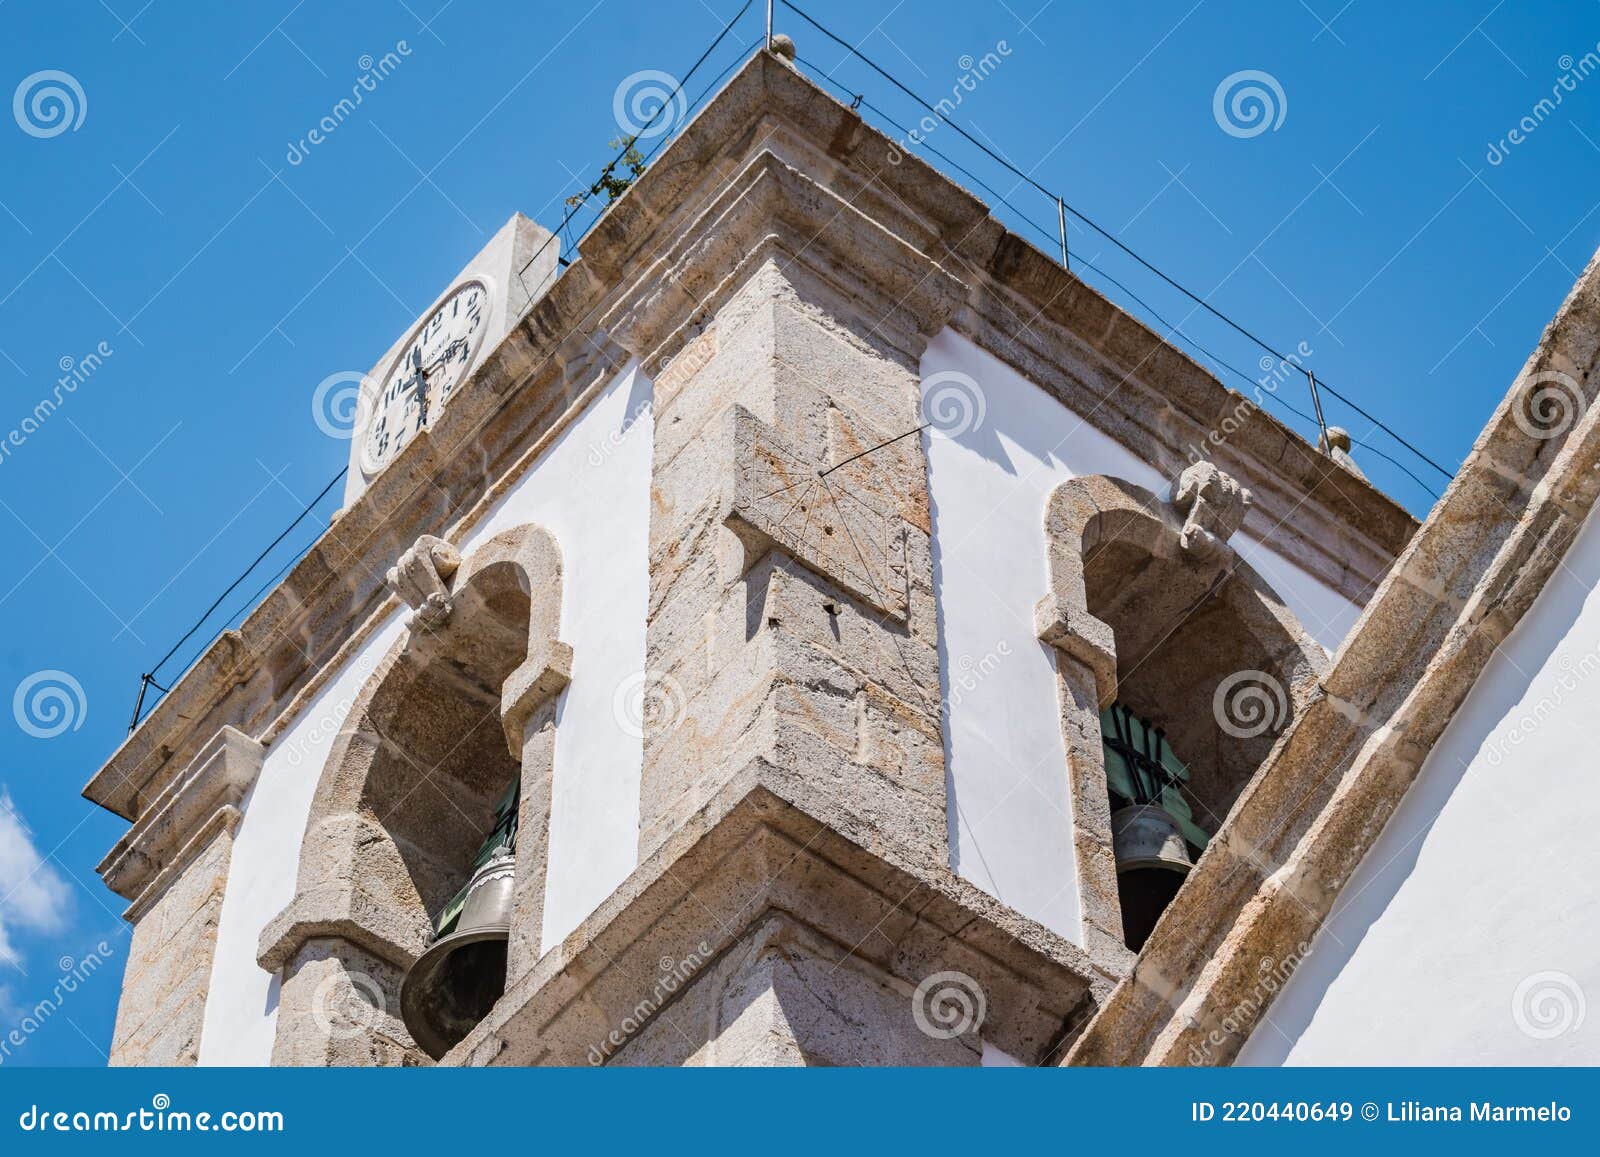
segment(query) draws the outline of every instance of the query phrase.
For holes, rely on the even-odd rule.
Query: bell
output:
[[[402,1019],[414,1040],[431,1058],[438,1060],[473,1029],[504,992],[515,869],[515,854],[506,848],[480,866],[470,880],[458,917],[412,966],[402,981],[400,999]]]
[[[1113,840],[1113,849],[1119,875],[1142,869],[1159,869],[1186,875],[1193,867],[1185,837],[1175,818],[1162,808],[1154,805],[1140,805],[1121,808],[1110,817]]]
[[[1132,951],[1139,951],[1193,866],[1185,838],[1176,820],[1162,808],[1150,804],[1120,808],[1110,818],[1125,942]]]

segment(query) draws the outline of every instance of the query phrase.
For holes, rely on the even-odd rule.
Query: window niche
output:
[[[1116,955],[1139,949],[1188,871],[1323,670],[1327,658],[1262,579],[1226,543],[1249,511],[1250,493],[1207,461],[1185,469],[1167,502],[1139,486],[1103,475],[1072,479],[1052,491],[1044,512],[1051,589],[1036,611],[1040,638],[1056,649],[1086,940]]]
[[[463,561],[447,543],[428,535],[403,554],[388,583],[413,608],[408,630],[378,666],[349,712],[317,787],[301,853],[296,898],[263,933],[260,962],[283,977],[274,1063],[428,1063],[465,1035],[505,988],[537,961],[543,904],[556,697],[570,676],[570,650],[555,637],[560,607],[560,559],[553,537],[538,527],[522,526],[495,536]],[[410,1016],[406,976],[442,935],[459,932],[487,896],[477,889],[486,837],[501,834],[496,878],[480,883],[502,894],[496,924],[434,977],[440,997],[427,1024]]]

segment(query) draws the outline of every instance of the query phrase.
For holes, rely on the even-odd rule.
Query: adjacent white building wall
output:
[[[1164,495],[1171,482],[1028,380],[951,329],[931,341],[921,362],[925,414],[936,422],[924,435],[929,460],[934,569],[946,714],[945,749],[952,865],[965,878],[1076,943],[1083,941],[1053,651],[1036,640],[1033,609],[1048,587],[1043,517],[1047,496],[1063,480],[1090,474],[1114,475]],[[1360,609],[1267,548],[1241,534],[1233,540],[1325,648],[1334,649]]]
[[[563,566],[561,636],[574,650],[572,681],[558,702],[548,877],[542,935],[546,949],[561,940],[636,868],[642,740],[615,702],[644,668],[648,581],[647,554],[652,437],[651,382],[632,365],[623,370],[458,545],[464,556],[501,530],[532,521],[548,529],[560,543]],[[199,1060],[208,1066],[269,1064],[275,1028],[278,981],[255,964],[260,931],[294,896],[299,850],[328,751],[367,678],[404,629],[405,612],[390,617],[269,749],[260,775],[244,806],[223,903]]]
[[[1561,567],[1489,664],[1431,752],[1412,787],[1338,900],[1324,930],[1240,1055],[1240,1064],[1600,1065],[1600,1016],[1586,1004],[1600,993],[1600,875],[1588,870],[1584,853],[1600,826],[1595,721],[1600,682],[1600,523],[1592,513]]]

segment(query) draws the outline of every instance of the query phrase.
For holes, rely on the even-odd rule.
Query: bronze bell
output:
[[[503,846],[472,874],[459,915],[412,966],[401,983],[400,1000],[402,1019],[415,1042],[436,1061],[463,1038],[488,1013],[504,991],[515,872],[515,852]]]
[[[1142,869],[1160,869],[1186,875],[1193,867],[1186,839],[1176,819],[1163,808],[1152,805],[1138,805],[1121,808],[1110,817],[1113,840],[1113,849],[1119,875]]]
[[[1123,807],[1112,814],[1111,823],[1125,941],[1130,949],[1138,952],[1192,868],[1186,840],[1177,820],[1165,810],[1152,804]]]

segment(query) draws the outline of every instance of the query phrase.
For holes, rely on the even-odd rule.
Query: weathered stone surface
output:
[[[232,847],[232,826],[217,825],[206,843],[155,897],[145,899],[133,931],[110,1053],[112,1065],[194,1065],[198,1060],[206,996],[209,989],[217,926]]]
[[[642,1028],[650,1030],[632,1063],[734,1063],[729,1054],[767,1058],[760,1063],[877,1063],[892,1055],[907,1063],[973,1063],[971,1037],[947,1050],[917,1027],[909,995],[931,975],[954,971],[970,979],[987,1005],[981,1035],[1017,1058],[1037,1064],[1058,1049],[1114,980],[1081,950],[946,871],[902,865],[888,847],[875,852],[807,814],[764,785],[767,772],[758,765],[725,789],[642,865],[582,926],[550,950],[443,1064],[585,1064],[617,1059]],[[872,1027],[872,1039],[849,1040],[835,1014],[809,1005],[800,995],[801,980],[836,967],[858,971],[838,983],[841,1009]],[[738,1009],[742,997],[717,993],[713,975],[748,997],[739,1011],[753,1019],[725,1035],[714,1010]],[[906,995],[898,1017],[889,992]],[[716,973],[719,962],[739,958],[729,969]]]

